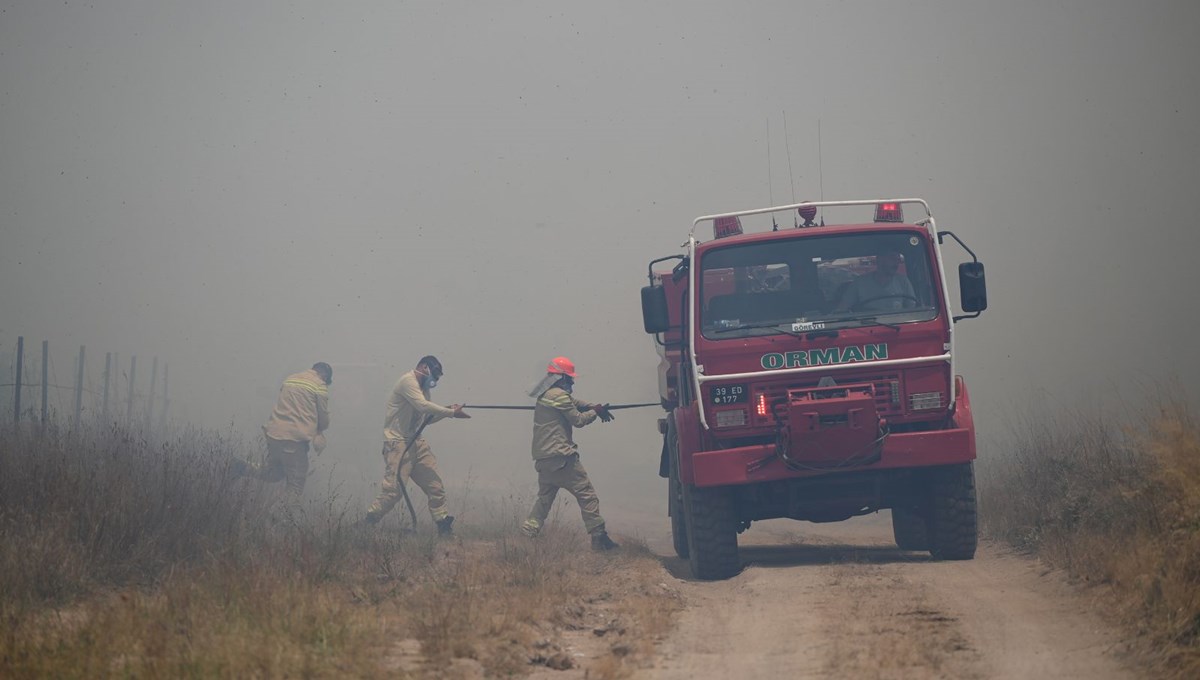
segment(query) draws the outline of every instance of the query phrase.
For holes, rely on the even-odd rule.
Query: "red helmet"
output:
[[[556,374],[561,374],[569,376],[573,378],[577,377],[574,363],[568,358],[560,356],[555,358],[550,361],[547,367],[547,373]]]

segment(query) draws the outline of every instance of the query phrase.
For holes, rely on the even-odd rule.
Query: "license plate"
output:
[[[717,405],[722,405],[746,402],[748,393],[747,384],[734,384],[732,385],[721,385],[710,387],[710,403]]]
[[[728,427],[738,427],[746,425],[747,415],[746,409],[742,408],[741,409],[725,410],[716,412],[715,417],[717,427],[721,428]]]

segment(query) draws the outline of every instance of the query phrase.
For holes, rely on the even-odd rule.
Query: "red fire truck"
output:
[[[660,395],[667,416],[659,421],[663,442],[659,474],[667,479],[674,548],[698,579],[726,579],[741,570],[736,537],[754,521],[777,518],[832,522],[891,508],[895,540],[902,550],[928,550],[937,559],[972,559],[976,548],[975,435],[967,388],[954,366],[954,323],[977,316],[987,307],[984,266],[955,234],[938,230],[926,201],[919,199],[813,202],[698,217],[681,254],[652,260],[648,268],[650,283],[642,291],[644,329],[655,337],[660,357]],[[957,242],[973,259],[959,265],[959,316],[954,316],[940,248],[947,236]],[[818,211],[874,214],[873,220],[827,225],[813,221]],[[805,221],[793,228],[774,227],[774,214],[794,211]],[[772,225],[756,233],[742,228],[743,221],[770,217]],[[701,224],[712,224],[715,239],[701,243],[695,235]],[[905,222],[904,210],[921,213],[915,221]]]

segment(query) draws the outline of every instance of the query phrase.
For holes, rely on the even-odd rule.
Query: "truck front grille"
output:
[[[902,389],[899,374],[877,374],[862,376],[838,376],[838,385],[862,384],[867,383],[874,385],[874,397],[877,411],[880,416],[893,416],[903,414],[902,398]],[[765,394],[769,412],[768,420],[776,420],[786,408],[788,390],[814,388],[818,386],[819,378],[770,385],[765,388],[754,388],[756,400],[758,394]]]

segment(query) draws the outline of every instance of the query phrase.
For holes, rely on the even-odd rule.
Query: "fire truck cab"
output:
[[[659,423],[663,438],[659,474],[667,479],[674,548],[700,579],[728,578],[741,570],[736,537],[756,520],[787,518],[826,523],[891,508],[896,542],[904,550],[928,550],[938,559],[971,559],[977,547],[974,480],[975,436],[967,387],[954,368],[954,323],[977,316],[987,307],[984,266],[953,232],[939,232],[927,202],[917,199],[813,202],[697,217],[682,254],[655,259],[648,268],[649,285],[642,289],[643,322],[658,347],[660,396],[666,415]],[[959,265],[960,315],[954,316],[940,248],[948,235],[973,259]],[[814,222],[818,210],[846,213],[873,211],[873,219],[828,225]],[[743,231],[743,219],[771,215],[772,229]],[[774,215],[795,210],[794,229],[775,226]],[[714,239],[701,243],[695,233],[702,224],[712,224]],[[905,222],[904,210],[919,213],[919,220]]]

